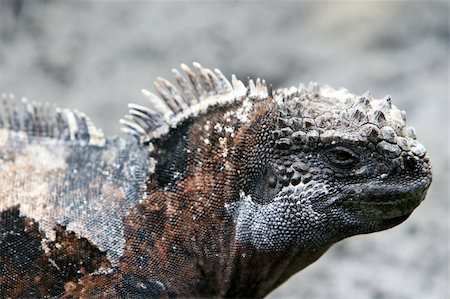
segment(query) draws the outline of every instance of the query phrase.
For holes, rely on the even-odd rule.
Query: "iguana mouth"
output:
[[[410,215],[415,208],[422,202],[425,197],[427,188],[426,187],[427,183],[422,186],[417,186],[413,187],[405,186],[394,188],[389,191],[389,187],[373,185],[362,189],[365,191],[359,192],[358,188],[350,191],[342,202],[342,205],[363,215],[378,219],[391,219]]]

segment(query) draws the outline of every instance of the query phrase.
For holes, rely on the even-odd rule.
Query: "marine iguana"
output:
[[[105,138],[85,114],[3,95],[0,111],[0,298],[90,298],[263,297],[294,274],[315,261],[333,244],[347,237],[388,229],[403,222],[422,201],[431,182],[431,165],[424,147],[417,141],[414,129],[405,125],[405,113],[394,106],[389,96],[375,100],[368,94],[357,96],[345,90],[312,84],[295,88],[274,90],[263,80],[249,80],[247,85],[232,76],[231,84],[218,69],[210,70],[195,62],[192,68],[181,64],[182,72],[173,69],[175,84],[159,77],[155,82],[158,95],[142,90],[150,102],[149,108],[130,103],[129,113],[122,122],[125,135]]]

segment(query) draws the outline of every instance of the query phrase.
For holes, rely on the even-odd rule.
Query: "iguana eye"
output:
[[[329,161],[331,163],[336,166],[348,168],[354,166],[358,161],[356,154],[352,151],[344,147],[340,146],[328,150],[326,154]]]

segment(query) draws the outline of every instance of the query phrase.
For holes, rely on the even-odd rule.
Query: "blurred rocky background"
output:
[[[200,61],[204,66],[220,68],[228,77],[234,72],[240,79],[260,77],[277,87],[295,85],[301,82],[315,81],[337,87],[344,86],[358,95],[369,89],[375,98],[390,94],[395,104],[408,112],[408,123],[415,125],[419,139],[428,149],[434,168],[434,180],[426,200],[405,223],[393,229],[368,236],[353,237],[336,245],[316,263],[298,274],[271,294],[268,298],[363,299],[449,299],[449,113],[449,2],[317,2],[203,2],[60,1],[20,1],[0,0],[0,92],[14,93],[33,100],[55,102],[61,107],[76,108],[90,115],[96,124],[110,134],[119,133],[118,119],[127,112],[126,103],[131,102],[146,104],[140,92],[142,88],[152,89],[152,81],[157,76],[170,77],[170,69],[184,62]]]

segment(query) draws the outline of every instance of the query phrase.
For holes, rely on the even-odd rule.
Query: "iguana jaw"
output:
[[[410,215],[417,206],[424,200],[428,187],[432,181],[428,179],[424,179],[419,185],[415,185],[409,186],[406,184],[397,187],[389,186],[389,188],[383,184],[373,183],[368,184],[363,188],[359,185],[357,188],[352,186],[348,187],[342,198],[335,203],[341,205],[352,213],[360,214],[365,218],[376,220],[386,220]],[[358,192],[364,188],[364,193]]]

